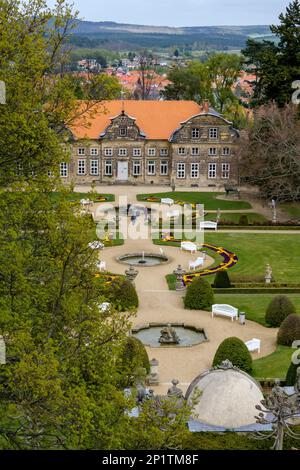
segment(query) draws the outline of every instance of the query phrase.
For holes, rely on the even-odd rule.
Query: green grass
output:
[[[66,192],[65,195],[66,200],[70,201],[71,202],[77,202],[81,200],[82,199],[89,199],[94,201],[97,202],[97,198],[104,196],[107,198],[107,202],[112,202],[115,200],[115,196],[112,194],[103,194],[95,193],[87,192],[89,193],[75,192]],[[65,193],[61,192],[54,192],[52,193],[51,194],[51,198],[54,202],[60,198]]]
[[[164,192],[166,193],[161,193],[141,194],[137,195],[137,201],[143,201],[149,197],[166,198],[171,198],[175,200],[178,200],[189,203],[193,203],[204,204],[204,208],[207,210],[218,210],[219,208],[222,210],[236,210],[251,209],[251,204],[247,202],[243,201],[235,200],[234,201],[228,200],[220,200],[215,198],[218,196],[222,196],[226,197],[225,193],[203,192]]]
[[[278,378],[284,380],[292,358],[292,355],[296,350],[286,346],[278,346],[275,352],[265,357],[253,361],[253,369],[252,374],[255,378],[260,379],[273,379]]]
[[[266,326],[265,321],[265,313],[268,306],[271,301],[275,296],[271,294],[215,294],[215,303],[221,303],[229,304],[233,306],[246,313],[246,319],[251,320]],[[294,303],[297,312],[300,316],[300,294],[290,294],[286,296]]]
[[[222,215],[221,213],[221,218],[219,223],[221,226],[223,221],[234,223],[235,224],[239,223],[239,219],[244,214],[240,213],[223,213]],[[249,224],[254,225],[256,224],[254,223],[266,223],[267,219],[262,215],[257,213],[246,213],[247,216]],[[217,214],[210,213],[205,216],[205,220],[210,220],[215,221],[217,217]]]
[[[233,252],[238,256],[239,260],[236,266],[229,270],[229,276],[232,272],[236,276],[260,276],[264,275],[267,263],[271,265],[275,282],[282,283],[299,283],[300,240],[300,234],[284,234],[242,233],[206,233],[205,238],[205,243],[210,243],[214,245],[221,246]]]
[[[291,218],[300,220],[300,203],[294,202],[296,203],[288,203],[280,204],[279,208],[288,214]]]

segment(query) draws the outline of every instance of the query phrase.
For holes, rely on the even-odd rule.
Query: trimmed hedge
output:
[[[277,340],[278,344],[288,346],[292,346],[293,341],[298,340],[300,340],[300,316],[299,316],[295,314],[291,314],[283,321],[281,325],[278,333]]]
[[[210,310],[214,302],[214,295],[213,290],[211,286],[207,281],[200,277],[195,277],[192,283],[188,285],[185,297],[184,298],[184,307],[188,309],[203,310]]]
[[[286,317],[291,314],[295,314],[296,312],[295,306],[289,298],[283,295],[278,295],[272,300],[267,308],[265,316],[265,320],[268,325],[272,327],[279,327]]]
[[[139,302],[136,290],[133,284],[127,280],[123,278],[118,278],[112,282],[108,288],[108,294],[107,292],[108,300],[114,304],[119,311],[123,312],[128,310],[135,309],[138,307]]]
[[[222,342],[219,346],[215,354],[213,361],[213,366],[219,366],[223,361],[228,360],[235,366],[244,371],[251,374],[252,368],[252,359],[251,355],[243,341],[236,337],[229,337]]]
[[[213,286],[215,288],[223,288],[228,289],[226,288],[231,288],[231,284],[229,276],[227,271],[223,270],[225,271],[218,271],[215,277],[214,283]]]

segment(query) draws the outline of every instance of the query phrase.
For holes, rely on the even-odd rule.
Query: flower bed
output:
[[[190,284],[194,278],[198,277],[202,277],[216,274],[219,271],[227,270],[231,268],[237,264],[238,260],[237,255],[221,247],[217,247],[213,245],[207,244],[202,244],[203,248],[206,248],[211,250],[223,257],[223,262],[218,265],[218,266],[210,268],[205,269],[205,270],[189,274],[183,276],[183,281],[185,285]],[[169,242],[167,241],[177,242],[181,243],[182,240],[177,240],[170,236],[168,236],[161,241]]]

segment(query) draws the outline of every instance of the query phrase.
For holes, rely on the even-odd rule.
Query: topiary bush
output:
[[[294,305],[288,297],[284,295],[278,295],[272,300],[267,308],[265,316],[265,320],[268,325],[272,327],[279,327],[285,318],[291,314],[297,313]]]
[[[239,225],[244,226],[248,226],[249,224],[248,216],[244,214],[245,215],[241,215],[239,219]]]
[[[122,387],[131,386],[134,384],[135,378],[135,373],[141,368],[145,369],[145,370],[148,375],[150,371],[150,363],[146,349],[142,342],[138,339],[133,337],[128,337],[125,342],[121,350],[120,356],[117,362],[117,368],[120,374],[120,382]]]
[[[231,284],[229,276],[227,271],[225,270],[223,271],[218,271],[215,277],[214,284],[213,283],[214,288],[230,288],[231,286]]]
[[[293,341],[298,340],[300,340],[300,316],[293,314],[287,317],[282,323],[279,330],[278,334],[277,339],[278,344],[288,346],[292,346]]]
[[[229,337],[222,342],[219,346],[215,354],[213,361],[213,366],[219,365],[224,361],[228,359],[233,365],[246,372],[251,374],[252,368],[252,359],[251,355],[246,346],[239,338],[235,337]]]
[[[108,288],[107,296],[110,302],[114,304],[116,308],[122,312],[130,310],[137,308],[139,303],[137,293],[135,288],[133,284],[127,280],[123,278],[118,278],[111,283]]]
[[[207,281],[200,277],[196,277],[188,287],[184,299],[184,307],[188,309],[205,310],[210,310],[214,302],[214,295],[213,290],[211,286]]]
[[[299,366],[299,364],[297,364],[291,363],[287,372],[285,383],[286,386],[294,386],[296,382],[297,370],[297,369]]]

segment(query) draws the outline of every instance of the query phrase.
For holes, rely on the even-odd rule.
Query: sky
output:
[[[75,7],[80,13],[80,18],[93,21],[114,21],[120,23],[139,24],[161,26],[192,26],[241,25],[266,24],[277,23],[279,14],[285,10],[291,0],[69,0],[73,2]],[[53,5],[55,0],[48,0],[49,5]]]

